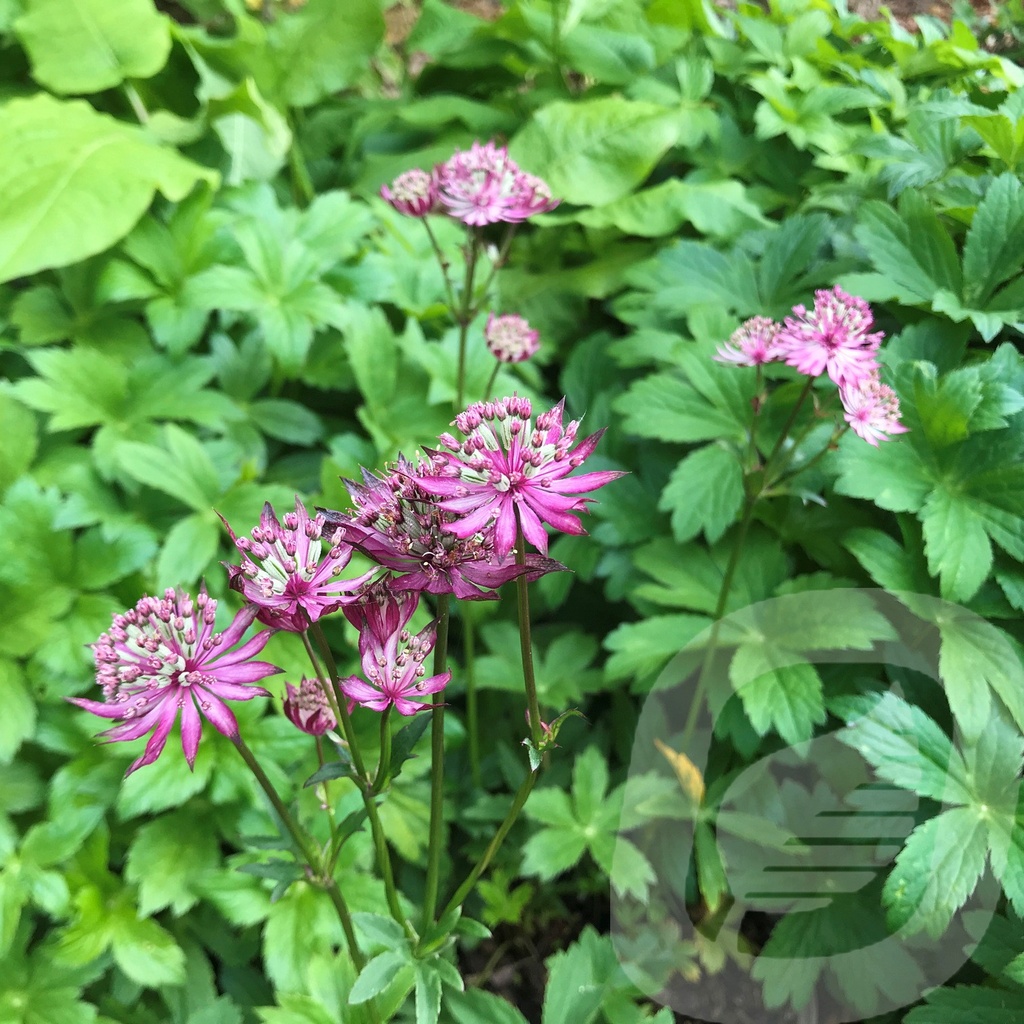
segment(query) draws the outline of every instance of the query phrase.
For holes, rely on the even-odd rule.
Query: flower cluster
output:
[[[846,421],[858,436],[875,446],[892,435],[907,431],[900,421],[899,401],[893,390],[881,382],[877,355],[883,335],[872,331],[873,316],[868,303],[836,286],[830,290],[817,290],[813,309],[798,304],[781,325],[765,317],[755,317],[745,322],[719,350],[715,357],[718,361],[743,366],[755,366],[781,361],[810,377],[826,374],[837,384]]]
[[[127,775],[157,759],[180,712],[182,746],[190,768],[194,763],[201,734],[201,713],[219,732],[231,738],[238,736],[238,724],[226,700],[248,701],[258,695],[270,695],[261,687],[248,685],[282,670],[269,663],[250,660],[263,649],[272,632],[260,631],[242,646],[231,650],[256,617],[257,608],[251,605],[238,613],[224,633],[213,633],[217,604],[203,588],[195,600],[182,591],[167,590],[162,598],[143,597],[132,610],[114,616],[112,627],[92,645],[104,702],[75,698],[72,702],[99,716],[120,722],[104,734],[113,742],[136,739],[153,732],[142,755],[129,766]]]
[[[144,597],[134,610],[115,617],[112,628],[93,647],[104,702],[76,698],[77,705],[119,723],[105,734],[113,741],[152,736],[129,772],[156,759],[181,711],[182,742],[189,765],[194,763],[204,715],[221,733],[236,739],[238,726],[226,700],[249,700],[268,691],[251,684],[280,669],[253,659],[275,630],[305,633],[323,617],[340,610],[358,630],[362,675],[339,680],[333,694],[321,678],[286,685],[284,713],[300,730],[317,737],[337,727],[336,713],[360,705],[380,712],[392,706],[405,716],[431,706],[422,699],[443,690],[451,673],[426,674],[424,662],[436,642],[434,623],[413,634],[408,626],[423,593],[470,599],[494,599],[498,587],[521,576],[531,580],[566,567],[548,557],[545,524],[574,535],[585,532],[576,517],[594,499],[582,496],[623,474],[609,470],[570,476],[593,453],[603,430],[577,441],[578,421],[563,422],[563,402],[534,418],[530,401],[516,395],[471,406],[454,420],[465,441],[444,433],[439,440],[445,451],[430,449],[415,463],[401,457],[383,476],[364,470],[362,483],[347,481],[354,507],[346,512],[320,510],[312,518],[301,501],[279,519],[269,502],[247,538],[225,525],[241,557],[241,565],[226,564],[231,585],[247,602],[224,633],[212,633],[216,606],[203,588],[194,602],[185,592],[167,591],[162,599]],[[357,577],[344,574],[355,549],[376,563],[377,568]],[[270,627],[231,651],[255,619]],[[540,554],[514,549],[519,529]]]
[[[516,314],[509,314],[497,316],[491,313],[485,326],[484,335],[488,349],[499,362],[512,363],[521,362],[533,356],[539,350],[539,333],[531,328],[525,318]]]
[[[423,217],[432,212],[443,212],[469,226],[478,227],[499,222],[516,223],[555,208],[560,202],[552,197],[549,187],[539,178],[522,170],[510,156],[507,149],[492,142],[474,142],[468,151],[457,151],[446,161],[435,166],[431,174],[419,168],[407,171],[381,189],[381,196],[399,212],[409,216]]]

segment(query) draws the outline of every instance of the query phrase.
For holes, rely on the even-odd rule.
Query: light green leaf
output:
[[[0,694],[3,694],[4,712],[0,719],[0,764],[9,764],[23,742],[34,734],[37,714],[36,705],[28,689],[25,677],[18,665],[14,662],[0,659]]]
[[[523,168],[545,179],[554,194],[579,205],[591,206],[609,203],[625,195],[647,177],[657,162],[678,137],[680,115],[653,103],[630,101],[617,95],[577,102],[555,102],[542,107],[512,142],[511,153]]]
[[[0,392],[0,496],[31,465],[38,448],[38,433],[36,419],[26,407],[7,393]]]
[[[412,964],[409,950],[393,950],[381,953],[371,959],[362,970],[353,985],[349,995],[349,1004],[360,1004],[372,999],[390,985],[401,970],[410,968]]]
[[[605,645],[612,653],[606,666],[606,673],[610,679],[643,678],[658,671],[688,643],[708,627],[711,620],[703,616],[680,614],[651,616],[638,623],[624,623],[612,631],[605,640]]]
[[[658,508],[670,511],[674,537],[681,542],[688,541],[703,529],[710,543],[716,543],[734,521],[742,505],[744,494],[742,468],[734,453],[723,446],[711,444],[688,455],[678,464],[662,493]]]
[[[445,1004],[452,1017],[454,1024],[527,1024],[525,1017],[507,1001],[489,992],[478,989],[470,989],[462,993],[448,992],[445,996]]]
[[[999,284],[1016,276],[1024,263],[1024,190],[1017,175],[1007,172],[994,180],[977,208],[966,238],[963,260],[965,304],[983,309]]]
[[[166,63],[171,47],[168,19],[157,12],[151,0],[119,0],[115,5],[103,0],[25,0],[25,14],[15,22],[15,31],[29,55],[33,77],[45,88],[60,94],[78,94],[98,92],[118,86],[127,78],[144,79],[155,75]]]
[[[923,931],[936,937],[942,934],[953,916],[974,890],[985,867],[987,852],[986,829],[973,808],[955,808],[944,812],[918,826],[907,840],[885,885],[883,893],[891,928],[907,928],[910,934]]]
[[[420,961],[416,965],[415,998],[416,1024],[438,1024],[441,1004],[441,979],[434,966],[434,962],[426,961]]]
[[[536,875],[545,880],[551,879],[572,867],[580,860],[587,848],[587,841],[582,832],[551,828],[546,828],[531,837],[524,846],[522,873]]]
[[[128,977],[140,985],[153,988],[168,985],[182,984],[185,979],[185,960],[183,952],[166,930],[152,920],[135,918],[134,910],[127,908],[119,914],[112,935],[112,948],[115,962]]]
[[[178,521],[167,533],[156,565],[156,577],[159,586],[190,586],[199,579],[216,555],[222,531],[206,512],[192,514]]]
[[[849,435],[840,443],[839,472],[836,489],[839,493],[872,501],[881,508],[891,511],[918,511],[924,503],[932,487],[931,476],[922,458],[911,444],[899,442],[872,448],[858,438]]]
[[[97,112],[82,101],[62,102],[44,94],[11,101],[0,108],[0,148],[7,156],[0,166],[0,282],[52,267],[67,265],[104,250],[128,233],[149,205],[158,190],[173,202],[185,197],[198,181],[217,182],[216,174],[152,142],[143,131]]]
[[[595,967],[588,948],[581,943],[575,943],[567,950],[552,957],[547,961],[549,973],[542,1016],[542,1024],[589,1024],[595,1019],[601,1004],[604,984],[595,977]]]

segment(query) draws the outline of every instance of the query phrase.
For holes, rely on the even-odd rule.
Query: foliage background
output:
[[[514,0],[493,23],[430,0],[401,46],[387,48],[378,0],[269,3],[253,12],[237,0],[184,0],[170,18],[147,0],[0,0],[0,615],[0,951],[0,1021],[307,1024],[342,1019],[349,986],[328,909],[303,882],[272,903],[273,880],[249,871],[273,825],[235,753],[217,734],[206,736],[193,775],[172,755],[121,784],[131,753],[94,744],[93,724],[62,702],[92,686],[88,643],[144,591],[205,580],[223,598],[229,547],[214,510],[244,529],[266,501],[345,505],[339,480],[430,441],[451,419],[456,346],[425,234],[375,198],[381,182],[489,136],[508,137],[514,158],[548,180],[564,206],[523,233],[496,285],[495,307],[525,314],[544,338],[537,363],[501,372],[498,389],[566,403],[592,427],[608,424],[599,467],[630,470],[595,506],[591,539],[559,538],[552,553],[575,569],[538,586],[540,697],[548,711],[581,705],[593,724],[571,735],[547,782],[572,797],[547,799],[518,832],[476,912],[492,925],[519,921],[560,982],[589,992],[582,1004],[549,993],[543,1021],[646,1020],[653,1013],[621,975],[599,926],[572,943],[550,921],[601,922],[616,821],[601,809],[627,762],[639,700],[670,657],[706,624],[743,490],[731,446],[744,440],[751,381],[708,358],[745,316],[781,315],[835,281],[875,304],[911,435],[876,452],[849,438],[792,493],[775,498],[759,515],[735,601],[859,582],[940,595],[981,614],[1019,656],[1024,595],[1024,382],[1019,329],[1024,319],[1024,122],[1018,0],[1005,5],[1006,51],[986,51],[968,21],[919,19],[917,33],[816,0],[786,0],[727,13],[695,0]],[[478,607],[477,669],[489,727],[482,788],[463,782],[451,789],[451,860],[474,852],[523,771],[515,631],[506,608]],[[768,686],[732,737],[745,754],[810,735],[831,720],[821,681],[806,676],[799,693]],[[313,809],[310,751],[274,707],[239,708],[249,742],[280,786]],[[427,786],[415,768],[383,810],[412,895],[419,884]],[[347,846],[342,887],[356,911],[381,908],[367,841]],[[449,996],[445,1011],[461,1022],[521,1019],[480,994]],[[468,391],[481,391],[492,368],[476,325]],[[302,652],[276,637],[268,656],[298,676]],[[989,639],[961,650],[965,691]],[[941,991],[909,1016],[917,1024],[953,1005]],[[451,715],[451,758],[466,763],[465,729]],[[1014,666],[987,665],[988,683],[1001,695]],[[538,1015],[540,995],[520,992],[522,1010]],[[352,638],[338,625],[332,639],[353,658]],[[780,423],[794,395],[783,387],[774,414]],[[1021,1000],[1012,972],[997,984]]]

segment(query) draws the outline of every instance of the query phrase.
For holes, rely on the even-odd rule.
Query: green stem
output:
[[[494,368],[489,378],[483,397],[484,401],[489,400],[501,366],[501,363],[496,360]]]
[[[123,90],[132,108],[134,114],[142,125],[147,125],[151,117],[141,96],[131,81],[126,80],[123,84]]]
[[[465,366],[468,329],[473,317],[473,284],[478,256],[481,244],[479,234],[474,228],[468,228],[468,238],[466,252],[466,267],[461,304],[456,316],[459,327],[459,340],[455,406],[457,411],[462,411],[465,388]]]
[[[391,757],[391,733],[389,719],[392,708],[390,704],[382,713],[380,719],[380,753],[377,773],[374,780],[373,791],[379,793],[387,781],[387,774],[389,769]]]
[[[541,720],[533,660],[528,585],[525,572],[516,579],[518,612],[522,668],[528,704],[529,727],[533,744],[536,749],[540,748],[542,741]],[[525,540],[517,507],[516,512],[517,536],[515,552],[515,561],[518,566],[526,565]]]
[[[317,880],[326,890],[338,915],[353,962],[359,971],[365,966],[366,960],[360,949],[355,934],[350,913],[343,896],[333,878],[326,877],[323,870],[322,855],[316,845],[295,820],[256,758],[240,736],[236,735],[233,741],[242,758],[266,794],[278,817],[299,849]]]
[[[349,752],[357,777],[356,782],[369,818],[377,862],[385,888],[389,909],[393,917],[403,928],[411,940],[416,941],[415,932],[402,910],[395,881],[387,842],[372,789],[347,707],[338,700],[336,687],[338,679],[337,667],[319,622],[311,626],[330,676],[326,678],[307,631],[300,634],[308,655],[349,748]]]
[[[691,705],[683,728],[681,749],[685,754],[689,747],[705,695],[709,671],[716,649],[721,626],[735,574],[738,567],[758,497],[748,494],[745,500],[737,534],[722,579],[713,613],[713,620]]]
[[[787,419],[771,452],[765,462],[765,467],[769,466],[781,450],[790,431],[796,420],[803,403],[811,392],[814,381],[814,377],[808,377],[805,384],[791,410]]]
[[[539,773],[530,771],[516,793],[513,803],[501,825],[479,860],[444,908],[441,916],[443,917],[462,904],[468,896],[479,878],[494,857],[525,804],[535,784]]]
[[[757,405],[753,413],[749,435],[748,449],[745,472],[757,465],[758,455],[756,441],[756,433],[762,401],[763,375],[763,365],[757,364],[756,369],[755,401]]]
[[[433,707],[431,729],[431,795],[427,869],[425,887],[422,930],[425,934],[434,922],[439,886],[441,849],[443,841],[444,751],[444,703],[438,700]],[[436,640],[434,649],[433,674],[437,675],[446,671],[449,622],[450,595],[443,594],[438,596],[437,611]]]
[[[448,272],[449,264],[426,217],[422,220],[443,275],[450,314],[454,317],[456,312],[456,301],[453,286]]]
[[[475,673],[475,627],[470,615],[463,615],[463,627],[464,671],[466,683],[467,705],[467,725],[471,773],[474,788],[479,790],[481,786],[478,703]]]
[[[479,312],[481,306],[486,300],[487,294],[498,270],[503,266],[507,258],[518,224],[510,223],[507,228],[498,253],[491,265],[488,275],[480,291],[480,303],[473,307],[474,315]]]

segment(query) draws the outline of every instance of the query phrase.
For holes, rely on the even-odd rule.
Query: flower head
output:
[[[156,760],[163,748],[180,710],[182,745],[189,767],[193,766],[201,735],[201,716],[205,716],[218,731],[232,739],[238,735],[238,724],[225,700],[249,700],[258,695],[269,696],[264,688],[248,685],[282,670],[269,663],[249,660],[263,649],[272,631],[261,631],[236,650],[231,649],[255,618],[257,609],[250,606],[240,611],[226,630],[216,635],[213,631],[217,603],[202,589],[194,601],[186,592],[168,589],[162,598],[143,597],[132,610],[114,616],[111,629],[92,645],[97,669],[97,681],[104,693],[104,702],[72,697],[71,702],[97,715],[120,722],[103,734],[112,742],[134,740],[152,732],[144,752],[129,768],[127,774]]]
[[[488,318],[484,333],[486,343],[489,350],[500,362],[511,363],[521,362],[533,356],[539,350],[539,332],[531,329],[526,319],[516,314],[496,316],[492,312]]]
[[[402,173],[393,181],[390,187],[386,185],[381,187],[380,194],[393,208],[404,215],[421,218],[433,211],[437,201],[437,190],[434,176],[424,170],[416,168]]]
[[[877,369],[876,354],[883,336],[881,332],[870,332],[873,322],[872,311],[865,300],[852,296],[836,286],[831,290],[820,290],[815,293],[814,308],[809,312],[802,304],[793,308],[794,317],[787,317],[776,339],[786,364],[811,377],[827,372],[830,378],[841,386],[858,382],[872,376]]]
[[[732,334],[728,343],[719,347],[714,359],[720,362],[743,366],[758,366],[781,358],[782,351],[777,341],[780,326],[768,317],[756,316],[748,320]]]
[[[898,398],[892,389],[873,376],[840,388],[840,395],[844,410],[844,418],[856,434],[875,447],[892,435],[907,432],[908,428],[901,424]]]
[[[447,161],[435,167],[434,177],[439,205],[450,215],[468,225],[479,226],[500,222],[518,222],[555,208],[559,201],[552,198],[549,188],[540,178],[522,171],[509,155],[507,148],[496,146],[492,141],[485,144],[474,142],[469,151],[458,151]]]
[[[359,591],[369,580],[371,573],[352,579],[341,577],[351,557],[352,550],[336,527],[324,532],[325,520],[321,514],[311,520],[302,502],[296,497],[295,512],[285,514],[280,522],[269,502],[265,504],[259,525],[251,530],[251,538],[236,536],[228,523],[222,519],[242,557],[242,566],[226,565],[232,588],[242,593],[246,600],[257,607],[259,621],[277,629],[301,632],[327,614],[356,599]]]
[[[340,526],[348,543],[395,574],[388,583],[392,591],[424,591],[434,594],[452,594],[461,599],[497,599],[497,588],[523,574],[530,582],[551,571],[565,570],[562,563],[531,553],[520,566],[509,556],[497,560],[492,536],[481,533],[462,538],[446,529],[460,517],[439,507],[434,496],[421,488],[418,483],[421,473],[430,471],[431,464],[419,465],[400,457],[391,472],[379,477],[363,469],[363,484],[345,480],[355,507],[350,513],[323,511],[328,524]]]
[[[336,722],[321,684],[316,680],[303,678],[298,688],[287,682],[284,709],[285,716],[301,731],[314,736],[321,736],[326,732],[336,727]]]
[[[418,487],[442,498],[438,506],[456,517],[443,528],[459,537],[493,534],[494,557],[505,560],[514,546],[519,524],[526,539],[546,555],[548,540],[542,524],[546,523],[565,533],[578,535],[586,532],[572,513],[586,511],[586,504],[593,499],[576,496],[594,490],[624,474],[615,471],[593,472],[570,478],[570,474],[592,454],[603,433],[603,429],[575,444],[579,421],[562,424],[564,399],[554,408],[539,415],[533,425],[531,402],[515,395],[491,402],[475,403],[457,417],[454,424],[467,437],[463,443],[448,433],[439,438],[448,452],[431,452],[433,472],[418,476]]]
[[[413,636],[406,627],[418,605],[419,595],[411,590],[393,594],[384,584],[375,584],[359,603],[345,608],[344,614],[359,630],[359,647],[365,680],[355,676],[342,680],[339,685],[345,696],[363,706],[380,712],[393,705],[400,714],[408,716],[431,706],[416,698],[439,692],[450,681],[451,673],[447,672],[427,677],[423,663],[436,642],[436,625],[432,623]]]

